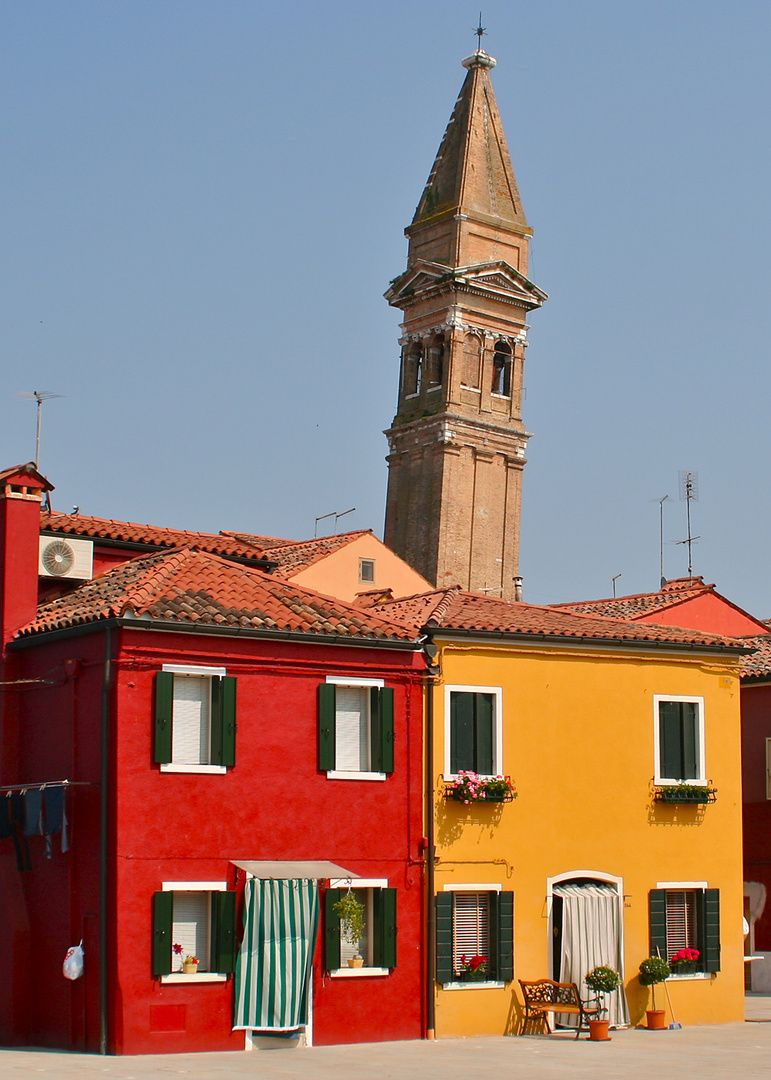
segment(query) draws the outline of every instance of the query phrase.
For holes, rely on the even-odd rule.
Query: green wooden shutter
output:
[[[172,729],[173,707],[173,691],[174,677],[173,673],[158,671],[155,676],[154,730],[153,749],[153,762],[164,764],[171,763],[172,759]]]
[[[338,970],[341,964],[341,945],[340,922],[339,916],[333,909],[334,905],[341,899],[342,889],[328,888],[324,897],[324,957],[325,969],[329,971]]]
[[[451,892],[436,894],[436,982],[444,983],[453,981],[453,896]]]
[[[661,779],[675,780],[686,779],[682,751],[682,722],[680,702],[659,701],[659,765]]]
[[[379,771],[389,774],[394,772],[394,692],[392,688],[385,687],[379,689],[380,758]]]
[[[706,889],[699,895],[699,921],[701,928],[703,969],[707,972],[720,972],[720,898],[718,889]]]
[[[236,706],[236,678],[232,676],[212,677],[211,694],[212,707],[211,722],[211,763],[231,767],[235,766]]]
[[[397,897],[397,891],[394,887],[373,890],[373,913],[374,917],[373,940],[373,965],[378,967],[391,968],[396,967],[397,939],[397,917],[396,913]]]
[[[488,775],[493,774],[493,725],[494,699],[492,694],[476,693],[474,697],[475,718],[475,741],[474,768],[479,774]]]
[[[490,893],[490,944],[492,976],[499,981],[513,981],[513,892]]]
[[[698,709],[697,702],[680,702],[681,718],[682,756],[682,778],[688,780],[701,779],[699,764]]]
[[[466,692],[450,691],[450,769],[454,775],[460,770],[475,770],[474,706],[474,694]]]
[[[321,683],[318,688],[318,767],[320,771],[335,770],[335,684]]]
[[[381,704],[380,687],[370,687],[370,771],[379,772],[383,771],[382,763]]]
[[[232,891],[216,891],[211,894],[211,921],[212,925],[211,942],[211,971],[218,973],[231,973],[235,971],[236,955],[236,893]]]
[[[152,976],[163,976],[171,973],[172,949],[173,892],[158,891],[154,894],[153,903]]]
[[[662,889],[654,889],[649,892],[650,955],[659,956],[663,959],[667,960],[666,917],[666,903],[667,891]]]

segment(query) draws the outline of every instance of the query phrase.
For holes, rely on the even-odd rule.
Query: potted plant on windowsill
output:
[[[651,987],[652,1003],[652,1009],[646,1011],[646,1022],[649,1030],[663,1030],[665,1026],[665,1011],[656,1009],[655,998],[655,985],[665,981],[671,974],[670,965],[662,958],[658,956],[650,956],[641,963],[639,969],[639,980],[641,985]]]
[[[669,964],[673,975],[696,973],[697,969],[697,962],[700,956],[699,950],[694,948],[684,947],[674,954],[670,959]]]
[[[515,786],[510,777],[501,775],[493,776],[484,776],[468,770],[458,770],[454,779],[445,782],[444,794],[446,799],[469,804],[473,802],[508,802],[517,797]]]
[[[599,965],[588,972],[583,980],[589,988],[595,991],[598,1003],[597,1018],[589,1019],[590,1039],[594,1041],[609,1041],[609,1019],[602,1019],[599,1014],[609,1012],[604,1002],[604,995],[618,990],[621,980],[618,972],[606,965]]]
[[[341,938],[356,950],[355,955],[347,961],[349,967],[363,967],[363,959],[359,952],[364,933],[364,905],[357,900],[351,888],[333,906],[333,911],[339,916],[340,924]]]
[[[489,977],[487,968],[488,960],[487,956],[476,955],[468,959],[465,954],[461,956],[461,964],[457,971],[457,975],[458,981],[467,982],[482,982],[487,981]]]
[[[686,803],[705,804],[715,802],[717,790],[709,785],[696,784],[684,782],[673,785],[657,787],[654,800],[669,803]]]

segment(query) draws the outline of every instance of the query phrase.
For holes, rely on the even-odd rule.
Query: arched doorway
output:
[[[623,987],[624,972],[623,951],[623,881],[615,876],[589,871],[575,871],[548,880],[548,894],[550,905],[551,965],[553,978],[558,981],[576,983],[582,997],[592,996],[583,981],[587,972],[597,965],[606,965],[618,971],[622,978],[622,989],[605,997],[605,1004],[609,1011],[608,1017],[612,1025],[621,1026],[629,1023],[629,1014]]]

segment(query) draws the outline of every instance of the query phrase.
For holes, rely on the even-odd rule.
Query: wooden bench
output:
[[[536,1021],[544,1021],[548,1032],[551,1033],[547,1012],[574,1014],[579,1018],[576,1038],[577,1040],[582,1030],[588,1030],[588,1019],[598,1019],[601,1011],[600,999],[581,1000],[577,985],[573,983],[562,983],[549,979],[545,979],[529,982],[519,979],[519,983],[522,990],[525,1008],[525,1013],[520,1034],[527,1034],[528,1025]]]

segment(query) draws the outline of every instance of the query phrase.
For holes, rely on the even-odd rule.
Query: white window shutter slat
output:
[[[369,771],[369,688],[359,687],[336,686],[336,699],[335,734],[336,741],[335,758],[335,769],[342,771]]]

